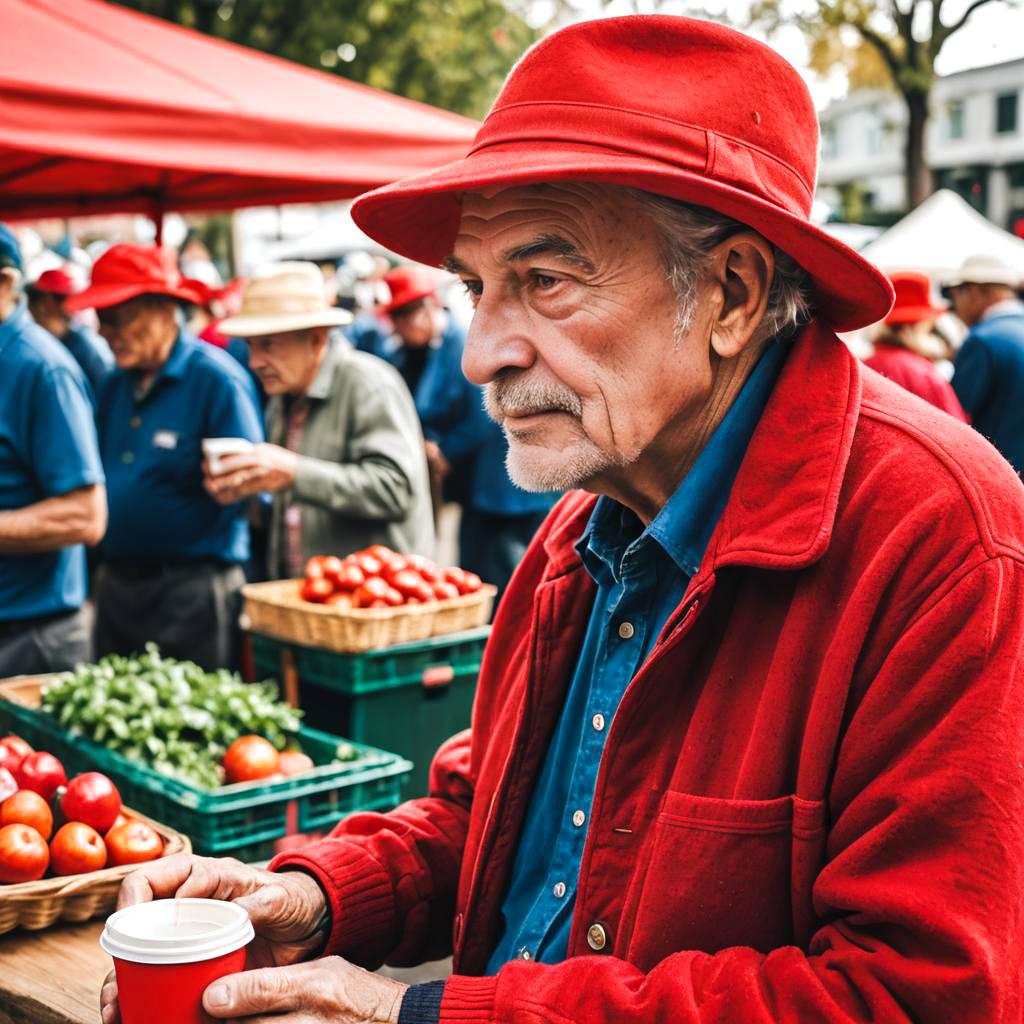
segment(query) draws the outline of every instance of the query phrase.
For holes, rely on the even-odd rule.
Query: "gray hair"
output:
[[[675,326],[676,337],[680,337],[693,323],[696,289],[713,248],[732,235],[751,228],[715,210],[628,187],[628,192],[652,220],[661,237],[663,262],[670,282],[679,300],[679,309]],[[787,336],[810,318],[810,274],[787,253],[772,244],[775,266],[761,328],[767,337]]]

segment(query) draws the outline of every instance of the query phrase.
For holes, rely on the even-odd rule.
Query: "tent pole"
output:
[[[162,210],[157,210],[151,215],[155,228],[155,243],[157,247],[162,246],[163,242],[163,224],[164,218]]]

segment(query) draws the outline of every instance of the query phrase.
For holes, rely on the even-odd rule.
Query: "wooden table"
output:
[[[103,979],[112,967],[111,959],[97,944],[104,922],[100,920],[78,925],[62,925],[35,932],[17,929],[0,937],[0,1024],[99,1024],[99,994]]]

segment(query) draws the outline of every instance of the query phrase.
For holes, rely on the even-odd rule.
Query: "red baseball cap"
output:
[[[30,291],[43,292],[65,297],[70,296],[79,291],[71,275],[63,269],[51,269],[44,272],[32,283],[28,287]]]
[[[389,313],[436,292],[441,283],[436,273],[423,266],[402,265],[389,271],[382,278],[389,290],[390,296],[389,302],[379,307],[379,313]]]
[[[926,274],[915,272],[901,272],[890,275],[895,294],[895,301],[892,309],[883,322],[890,325],[911,324],[933,319],[947,311],[948,307],[944,305],[934,305],[931,300],[931,282]]]
[[[372,191],[356,200],[351,213],[359,227],[389,249],[418,262],[436,266],[450,253],[459,226],[462,191],[564,181],[589,181],[628,186],[708,207],[749,225],[798,261],[810,273],[820,315],[838,329],[849,330],[882,320],[893,302],[887,278],[858,254],[813,225],[809,219],[817,169],[818,119],[808,91],[797,71],[769,46],[714,22],[669,15],[631,16],[581,22],[556,32],[530,49],[513,69],[465,159]]]
[[[193,289],[187,286],[178,270],[174,253],[161,247],[124,243],[111,247],[93,265],[90,285],[83,291],[65,301],[65,308],[70,311],[113,306],[143,294],[165,295],[201,305],[201,298]]]

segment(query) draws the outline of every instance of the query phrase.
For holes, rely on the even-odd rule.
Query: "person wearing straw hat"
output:
[[[237,438],[254,445],[263,439],[262,423],[251,381],[233,358],[190,336],[184,329],[181,303],[194,303],[198,296],[183,284],[172,252],[155,246],[121,244],[111,247],[93,264],[90,287],[64,301],[67,311],[96,308],[100,332],[109,343],[117,364],[98,395],[97,422],[111,512],[96,581],[96,645],[98,654],[140,652],[148,641],[156,642],[164,653],[212,668],[233,666],[237,654],[240,593],[250,546],[246,509],[240,503],[223,508],[203,490],[202,445],[205,438]]]
[[[0,677],[63,671],[92,657],[91,626],[85,604],[88,591],[86,549],[99,543],[107,526],[107,502],[89,385],[70,353],[30,317],[21,290],[23,263],[17,236],[0,222]]]
[[[1016,294],[1022,282],[1021,273],[997,257],[977,255],[967,258],[948,288],[954,311],[970,330],[955,360],[952,386],[976,429],[992,442],[1019,474],[1024,475],[1024,305]]]
[[[206,487],[217,501],[233,502],[262,491],[274,494],[268,549],[268,570],[272,578],[302,575],[307,559],[316,554],[346,554],[378,542],[401,552],[431,554],[435,543],[422,435],[411,396],[397,372],[377,357],[355,351],[347,341],[330,330],[352,319],[348,312],[328,304],[321,273],[314,264],[294,262],[267,267],[248,282],[240,311],[219,324],[220,332],[245,338],[249,349],[249,366],[270,398],[265,412],[269,442],[222,460],[217,473],[207,474]]]
[[[800,75],[766,45],[713,22],[670,16],[635,16],[582,22],[548,36],[518,61],[465,159],[361,196],[352,216],[371,237],[407,258],[454,269],[476,303],[462,365],[509,436],[509,467],[520,486],[573,488],[551,512],[505,592],[483,659],[470,731],[445,742],[433,762],[429,795],[382,814],[355,814],[324,839],[279,855],[265,872],[214,859],[166,858],[125,880],[121,905],[177,894],[235,899],[249,910],[269,966],[220,979],[205,991],[204,1007],[215,1019],[309,1021],[769,1024],[1018,1023],[1024,1013],[1024,663],[1024,487],[981,435],[861,366],[834,333],[883,320],[893,299],[885,276],[811,223],[818,117]],[[454,953],[452,976],[412,987],[365,972],[382,963],[407,965]],[[114,987],[101,997],[112,1020]]]
[[[98,394],[106,377],[114,369],[114,359],[109,347],[105,341],[82,323],[76,323],[64,305],[67,298],[81,290],[67,271],[60,269],[50,269],[40,275],[25,289],[30,313],[35,321],[61,341],[85,373],[94,395]]]
[[[915,272],[901,272],[890,275],[895,295],[894,306],[873,338],[874,353],[864,361],[867,366],[963,422],[969,420],[950,385],[927,356],[929,336],[938,317],[947,311],[947,307],[934,304],[931,298],[931,283],[927,275]]]

